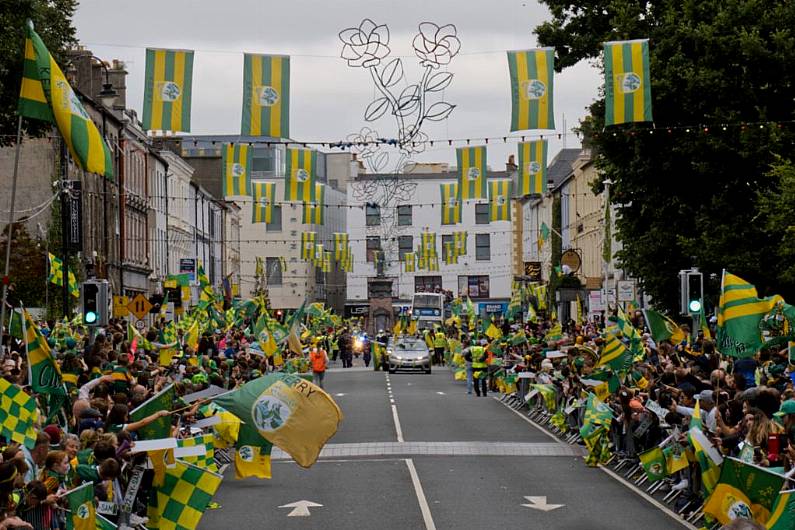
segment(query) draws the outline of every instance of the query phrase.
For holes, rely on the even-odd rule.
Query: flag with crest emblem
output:
[[[252,223],[272,223],[272,218],[273,206],[276,190],[276,184],[269,182],[255,182],[251,184],[253,197],[252,212]]]
[[[475,147],[463,147],[457,148],[456,152],[458,169],[458,196],[459,200],[479,199],[487,199],[486,167],[487,169],[486,150],[486,146],[477,146]]]
[[[222,149],[222,165],[224,188],[224,196],[247,196],[251,195],[251,181],[250,174],[252,150],[248,145],[240,143],[226,143]]]
[[[499,180],[493,180],[488,182],[489,188],[489,215],[490,221],[510,221],[511,217],[511,203],[510,199],[511,195],[512,183],[511,179],[501,179]]]
[[[512,100],[511,131],[535,129],[554,129],[553,87],[554,75],[554,48],[542,48],[523,51],[507,51],[511,86]]]
[[[447,225],[456,224],[461,222],[461,216],[462,212],[461,203],[458,197],[458,183],[450,183],[448,184],[440,184],[441,204],[441,225]]]
[[[276,138],[289,138],[290,82],[290,56],[244,54],[243,104],[241,134],[248,136],[266,136]]]
[[[284,199],[286,201],[310,203],[315,200],[315,177],[317,161],[317,152],[307,149],[296,149],[288,148],[286,151],[286,165]]]
[[[537,140],[535,141],[518,143],[518,175],[519,195],[543,194],[547,192],[547,158],[548,144],[547,140]]]
[[[604,42],[605,102],[605,126],[634,122],[652,122],[652,109],[649,58],[649,42],[647,38],[640,40]]]
[[[142,121],[144,129],[148,131],[154,130],[178,132],[190,132],[193,58],[193,51],[187,50],[148,49],[146,51],[146,59],[144,105]]]

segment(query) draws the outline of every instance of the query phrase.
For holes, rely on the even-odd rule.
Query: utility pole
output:
[[[67,319],[70,313],[69,300],[70,295],[68,282],[69,262],[69,221],[70,217],[69,210],[69,192],[67,188],[68,174],[66,146],[66,142],[62,138],[60,152],[61,174],[61,196],[62,240],[62,292],[63,314]]]

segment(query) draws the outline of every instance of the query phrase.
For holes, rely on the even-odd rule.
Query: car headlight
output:
[[[396,356],[394,357],[398,360],[402,360],[402,357],[400,356]]]

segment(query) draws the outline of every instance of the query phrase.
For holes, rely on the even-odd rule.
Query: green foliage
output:
[[[31,238],[24,224],[15,222],[13,232],[12,247],[9,276],[11,281],[8,292],[8,303],[15,307],[19,307],[21,303],[28,307],[40,307],[44,305],[47,276],[46,254],[40,244],[35,240]],[[8,232],[7,227],[3,233],[1,248],[4,257]]]
[[[561,69],[583,59],[600,60],[602,41],[649,37],[654,124],[623,125],[604,129],[604,98],[597,99],[581,129],[596,154],[596,163],[602,178],[612,180],[611,200],[616,206],[615,227],[624,249],[615,255],[629,273],[640,279],[657,304],[672,310],[678,305],[678,270],[696,265],[709,276],[718,275],[725,268],[755,284],[763,295],[775,292],[795,299],[795,280],[779,274],[778,246],[784,234],[772,232],[753,199],[757,193],[767,194],[778,184],[768,170],[777,157],[792,158],[793,127],[755,124],[793,120],[795,93],[795,4],[789,0],[650,0],[566,1],[544,0],[554,19],[536,28],[540,44],[555,47]],[[689,130],[668,128],[702,124]],[[714,296],[717,281],[707,284]]]
[[[78,0],[0,0],[0,77],[2,81],[0,85],[0,146],[13,143],[16,133],[18,116],[16,112],[22,75],[25,35],[25,20],[32,19],[36,30],[53,56],[63,68],[64,50],[76,44],[75,33],[71,18],[78,4]],[[23,126],[29,136],[40,136],[50,130],[49,124],[35,120],[24,120]]]
[[[795,209],[795,167],[790,160],[782,160],[775,163],[770,173],[776,183],[775,187],[757,194],[757,204],[761,219],[765,219],[765,229],[774,236],[775,249],[779,264],[776,270],[779,279],[782,283],[795,284],[795,219],[792,214]]]

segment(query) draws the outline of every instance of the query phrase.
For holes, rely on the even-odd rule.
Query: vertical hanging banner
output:
[[[172,50],[147,48],[146,53],[145,87],[143,117],[143,128],[148,131],[154,130],[178,132],[190,132],[193,56],[193,50]]]
[[[518,183],[519,187],[518,194],[522,196],[534,194],[542,194],[547,192],[547,160],[548,144],[547,140],[539,140],[535,141],[518,143],[518,173],[519,179]]]
[[[276,184],[267,182],[256,182],[251,184],[253,197],[252,210],[252,223],[271,223]]]
[[[459,175],[458,180],[459,200],[478,199],[483,199],[487,198],[486,176],[486,146],[478,146],[476,147],[462,147],[456,149],[457,162]]]
[[[420,252],[423,257],[435,256],[437,255],[436,248],[436,233],[428,232],[421,232],[421,250]]]
[[[349,244],[349,233],[342,233],[336,232],[333,234],[334,238],[334,247],[335,259],[337,262],[344,263],[347,257],[348,250]]]
[[[461,203],[458,198],[458,183],[451,183],[447,184],[440,184],[441,204],[441,225],[459,224],[461,221],[462,212]]]
[[[445,264],[450,265],[458,263],[458,255],[455,250],[455,242],[445,242],[443,251]]]
[[[606,105],[605,126],[634,122],[653,122],[651,94],[648,39],[637,40],[605,42],[604,48],[605,92]]]
[[[315,251],[316,233],[314,232],[303,232],[301,235],[301,259],[305,261],[310,261],[314,260]]]
[[[284,56],[244,54],[244,78],[241,134],[251,136],[265,136],[277,138],[289,138],[290,76],[290,57]]]
[[[467,231],[458,231],[453,233],[456,254],[459,256],[467,255]]]
[[[410,272],[415,272],[415,258],[416,254],[413,252],[405,252],[403,259],[405,267],[405,272],[409,273]]]
[[[325,185],[316,181],[315,185],[314,202],[303,202],[303,224],[309,224],[324,225],[324,214],[325,206],[324,202],[325,190]]]
[[[317,152],[307,149],[296,149],[288,148],[286,151],[286,166],[284,200],[288,201],[309,203],[315,201],[315,171],[317,160]]]
[[[251,149],[249,145],[244,144],[226,143],[222,150],[222,165],[224,188],[224,196],[251,196],[251,181],[250,177],[251,159]]]
[[[489,215],[490,221],[510,221],[511,215],[511,207],[510,202],[512,183],[511,179],[501,179],[499,180],[493,180],[489,182]]]
[[[554,129],[553,89],[554,73],[554,48],[541,48],[524,51],[508,51],[508,58],[511,83],[512,99],[511,131],[535,129]]]

